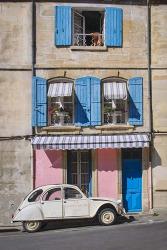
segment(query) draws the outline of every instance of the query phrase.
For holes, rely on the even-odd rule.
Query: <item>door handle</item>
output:
[[[67,201],[64,201],[64,203],[67,203]]]

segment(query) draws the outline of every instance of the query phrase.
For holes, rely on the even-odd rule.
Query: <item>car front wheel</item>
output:
[[[25,231],[31,233],[31,232],[35,232],[39,231],[40,227],[41,229],[42,223],[43,222],[37,221],[26,221],[24,222],[23,223],[23,227]]]
[[[113,209],[109,208],[106,208],[101,211],[100,212],[98,216],[99,222],[101,225],[105,225],[105,226],[114,224],[116,221],[117,217],[116,213]]]

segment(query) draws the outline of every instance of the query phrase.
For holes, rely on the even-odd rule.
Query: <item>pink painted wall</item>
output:
[[[62,175],[63,163],[63,152],[59,150],[35,150],[34,153],[35,159],[34,163],[35,171],[35,187],[41,186],[42,185],[51,184],[62,183],[62,179],[63,179]]]
[[[118,197],[118,175],[117,156],[118,158],[117,150],[113,149],[98,149],[97,153],[97,157],[98,175],[98,196],[105,197],[119,198]]]

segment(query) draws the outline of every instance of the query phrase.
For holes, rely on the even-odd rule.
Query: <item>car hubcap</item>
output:
[[[114,217],[112,213],[110,212],[105,212],[102,217],[103,222],[106,224],[110,224],[114,219]]]
[[[38,226],[39,223],[37,222],[27,222],[27,228],[30,230],[35,230]]]

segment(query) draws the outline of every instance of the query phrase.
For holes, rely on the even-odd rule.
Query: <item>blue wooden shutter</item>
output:
[[[137,77],[129,79],[129,124],[134,125],[143,125],[143,78],[141,77]]]
[[[70,46],[72,41],[72,8],[69,6],[56,6],[55,9],[55,45],[58,46]]]
[[[32,126],[36,126],[40,127],[48,125],[47,124],[47,83],[46,85],[47,81],[45,79],[37,77],[33,77],[32,84]]]
[[[100,79],[93,77],[91,77],[91,125],[93,126],[97,125],[101,125],[101,90]]]
[[[84,77],[76,80],[75,85],[75,125],[78,126],[90,126],[90,77]]]
[[[115,8],[107,7],[105,10],[105,44],[106,46],[117,47],[122,47],[123,28],[123,10],[119,8]]]

